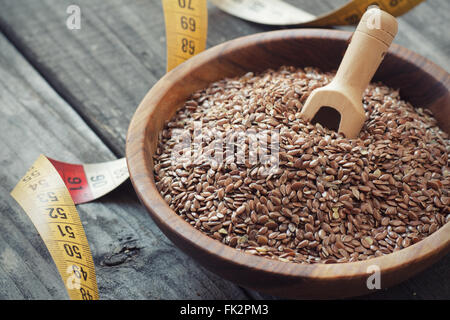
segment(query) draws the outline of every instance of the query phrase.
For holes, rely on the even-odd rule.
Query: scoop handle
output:
[[[398,25],[396,19],[391,15],[377,8],[370,8],[363,15],[353,35],[333,81],[335,86],[336,84],[343,89],[348,89],[350,94],[356,99],[361,99],[364,92],[383,59],[397,32]]]

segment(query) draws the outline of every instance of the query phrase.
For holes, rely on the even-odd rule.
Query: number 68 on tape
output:
[[[167,71],[171,70],[181,63],[204,50],[206,45],[207,29],[207,7],[206,0],[163,0],[163,4],[166,26],[167,56]]]

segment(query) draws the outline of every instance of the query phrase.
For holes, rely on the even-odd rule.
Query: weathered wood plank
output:
[[[114,155],[66,102],[57,94],[7,41],[0,33],[0,139],[0,182],[0,286],[0,299],[67,299],[64,286],[49,254],[31,222],[9,193],[41,152],[51,157],[70,162],[99,162],[113,159]],[[98,202],[78,206],[95,262],[101,299],[229,299],[234,298],[245,299],[246,295],[238,287],[207,272],[191,259],[179,251],[159,230],[136,199],[129,182]]]
[[[67,100],[116,155],[123,155],[125,136],[129,121],[137,105],[148,90],[165,73],[165,32],[160,0],[88,0],[42,0],[38,1],[16,0],[0,0],[0,28],[49,82],[62,97]],[[450,6],[447,0],[426,1],[400,19],[400,30],[394,42],[403,45],[425,56],[450,71],[449,53],[450,49],[447,15]],[[450,285],[448,281],[450,273],[449,267],[450,255],[439,263],[413,279],[387,291],[379,292],[366,298],[448,298]],[[210,5],[208,47],[250,33],[273,30],[274,28],[247,22],[231,16]],[[334,1],[328,0],[324,1],[292,0],[291,2],[314,14],[320,14],[347,1]],[[82,30],[70,31],[65,27],[66,9],[69,4],[78,4],[82,11]],[[71,160],[77,158],[94,161],[100,160],[90,155],[75,152],[66,156]],[[132,201],[118,201],[116,208],[137,205]],[[85,209],[91,213],[96,209],[95,204],[88,204],[95,209]],[[11,148],[16,154],[20,154],[19,150]],[[254,298],[267,297],[254,294]]]

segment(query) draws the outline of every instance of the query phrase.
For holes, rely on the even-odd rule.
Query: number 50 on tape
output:
[[[92,201],[106,194],[114,189],[128,178],[128,171],[125,158],[109,162],[93,164],[73,164],[57,161],[41,155],[18,183],[11,193],[12,197],[19,203],[34,224],[50,253],[63,280],[69,296],[73,300],[97,300],[99,297],[94,264],[86,236],[75,205]],[[166,19],[167,37],[167,69],[170,70],[194,55],[204,50],[206,45],[207,23],[207,11],[206,0],[163,0],[163,6]]]
[[[70,298],[76,300],[98,300],[98,291],[93,260],[84,230],[70,193],[60,175],[47,157],[41,155],[16,186],[11,193],[14,198],[22,207],[32,221],[48,249],[63,280]]]
[[[94,264],[86,236],[75,205],[91,201],[100,197],[114,189],[128,178],[128,172],[125,158],[108,162],[93,164],[73,164],[57,161],[41,155],[18,183],[11,193],[14,199],[20,204],[35,226],[51,255],[63,280],[70,298],[74,300],[95,300],[99,298]]]

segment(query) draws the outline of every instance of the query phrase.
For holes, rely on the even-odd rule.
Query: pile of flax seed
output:
[[[299,117],[304,102],[313,89],[326,85],[333,77],[335,73],[323,73],[314,68],[283,67],[278,70],[268,70],[259,74],[249,73],[241,77],[221,80],[194,94],[167,124],[160,134],[157,150],[154,156],[154,171],[157,188],[173,210],[195,228],[220,242],[245,252],[269,258],[302,263],[334,263],[364,260],[388,254],[414,244],[433,233],[450,220],[450,173],[448,156],[450,149],[449,136],[439,128],[436,121],[428,110],[414,107],[400,98],[398,91],[378,83],[369,85],[364,94],[363,103],[367,119],[357,139],[351,139],[321,126],[307,123]],[[270,143],[254,148],[254,135],[247,134],[237,143],[234,161],[225,150],[204,138],[195,148],[190,144],[180,144],[180,133],[193,142],[198,141],[198,135],[206,137],[211,132],[224,141],[237,132],[264,132]],[[269,162],[250,161],[252,156],[268,147],[275,138],[278,142],[277,154],[269,154],[278,158],[276,168]],[[176,148],[179,155],[192,155],[174,162],[173,153]],[[211,161],[211,156],[219,156],[224,162]],[[202,149],[203,155],[191,151]]]

